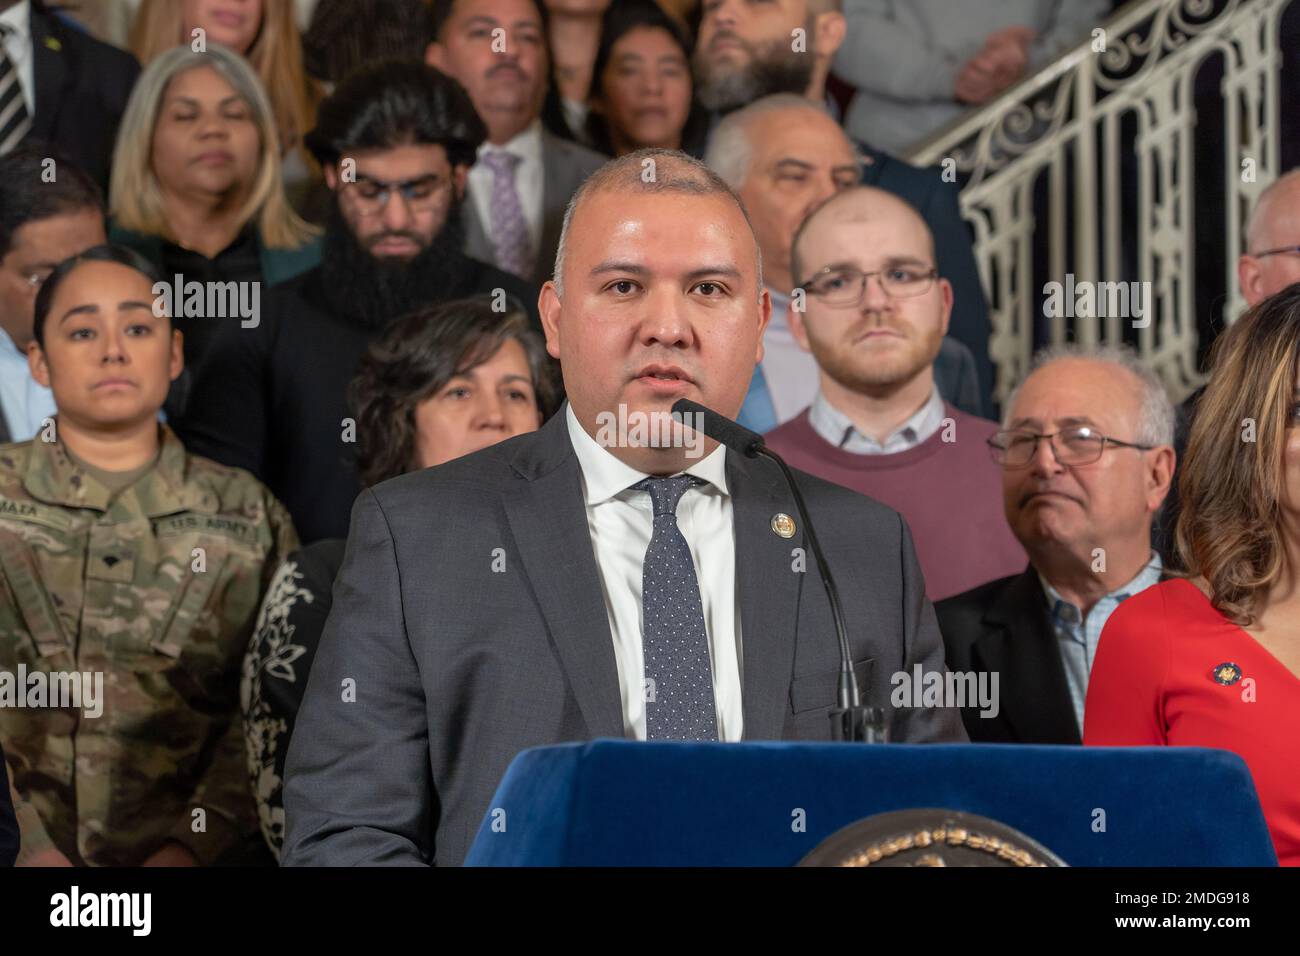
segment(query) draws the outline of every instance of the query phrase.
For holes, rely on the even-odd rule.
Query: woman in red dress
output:
[[[1225,749],[1239,754],[1250,768],[1280,864],[1300,866],[1300,287],[1299,283],[1258,304],[1220,336],[1215,345],[1211,380],[1197,407],[1179,485],[1182,506],[1175,537],[1188,577],[1165,581],[1126,600],[1108,619],[1095,657],[1085,707],[1084,745],[1182,745]]]

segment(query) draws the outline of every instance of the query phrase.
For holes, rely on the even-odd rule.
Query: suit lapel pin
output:
[[[1232,685],[1240,681],[1243,675],[1242,670],[1236,663],[1226,662],[1216,666],[1213,672],[1214,680],[1221,685]]]
[[[44,46],[53,51],[60,52],[62,48],[61,42],[55,37],[50,36],[44,38]]]
[[[784,513],[779,513],[773,516],[771,523],[771,527],[774,533],[781,537],[788,539],[794,536],[796,529],[794,520],[788,515]]]

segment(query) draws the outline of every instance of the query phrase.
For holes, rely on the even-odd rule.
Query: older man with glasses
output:
[[[808,217],[795,235],[791,248],[792,276],[798,281],[787,318],[795,342],[816,361],[817,390],[811,406],[767,436],[768,444],[801,469],[878,500],[900,512],[911,533],[931,601],[1025,568],[1026,555],[1005,524],[1000,510],[1000,473],[984,445],[997,424],[965,413],[944,400],[936,384],[935,365],[954,304],[950,282],[937,274],[932,235],[918,211],[893,194],[871,187],[853,187],[834,195]]]
[[[1238,276],[1242,294],[1248,306],[1252,306],[1288,286],[1300,280],[1300,167],[1281,176],[1260,194],[1247,222],[1247,252],[1240,256],[1238,263]]]
[[[1162,558],[1151,548],[1152,524],[1168,493],[1174,469],[1173,410],[1161,382],[1129,351],[1107,345],[1095,349],[1059,348],[1039,354],[1029,375],[1009,398],[1004,428],[987,439],[991,456],[1001,466],[1004,509],[1009,526],[1030,556],[1030,567],[1022,573],[983,585],[936,604],[950,670],[998,672],[1000,695],[999,713],[984,718],[973,708],[962,713],[971,741],[1055,744],[1080,744],[1088,679],[1103,625],[1122,601],[1163,579]]]

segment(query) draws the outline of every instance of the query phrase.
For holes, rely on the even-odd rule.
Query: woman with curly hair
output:
[[[558,384],[540,336],[530,328],[528,316],[520,309],[495,310],[489,297],[448,302],[395,320],[363,360],[349,394],[355,413],[359,470],[366,487],[411,471],[434,466],[538,428],[559,404]],[[346,541],[328,538],[296,551],[285,560],[271,580],[244,663],[241,698],[249,773],[263,834],[277,857],[284,835],[282,787],[285,760],[295,718],[330,609],[332,584],[343,561]]]
[[[1085,745],[1168,745],[1219,748],[1239,753],[1251,771],[1278,858],[1283,865],[1300,865],[1300,328],[1300,287],[1299,283],[1256,305],[1215,342],[1212,377],[1197,409],[1179,485],[1183,505],[1175,535],[1188,576],[1160,583],[1125,601],[1106,623],[1094,663],[1085,708]]]

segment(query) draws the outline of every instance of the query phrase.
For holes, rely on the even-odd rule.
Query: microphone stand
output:
[[[672,406],[672,415],[679,423],[699,431],[748,458],[762,456],[775,462],[780,469],[793,496],[805,529],[829,603],[837,634],[841,661],[836,705],[830,712],[831,740],[874,743],[884,741],[883,716],[878,709],[865,706],[862,702],[858,682],[852,666],[852,651],[848,640],[838,593],[822,551],[802,495],[787,464],[778,454],[766,448],[762,436],[700,404],[688,399],[680,399]],[[702,428],[686,424],[686,415],[693,415]]]
[[[862,704],[857,679],[852,667],[852,653],[845,627],[837,588],[831,576],[802,495],[787,464],[781,457],[762,445],[753,450],[756,454],[775,462],[782,472],[794,498],[804,524],[809,545],[813,553],[821,580],[828,597],[840,647],[841,664],[837,692],[837,704],[830,712],[832,740],[850,742],[877,742],[879,737],[872,719],[872,709]]]

